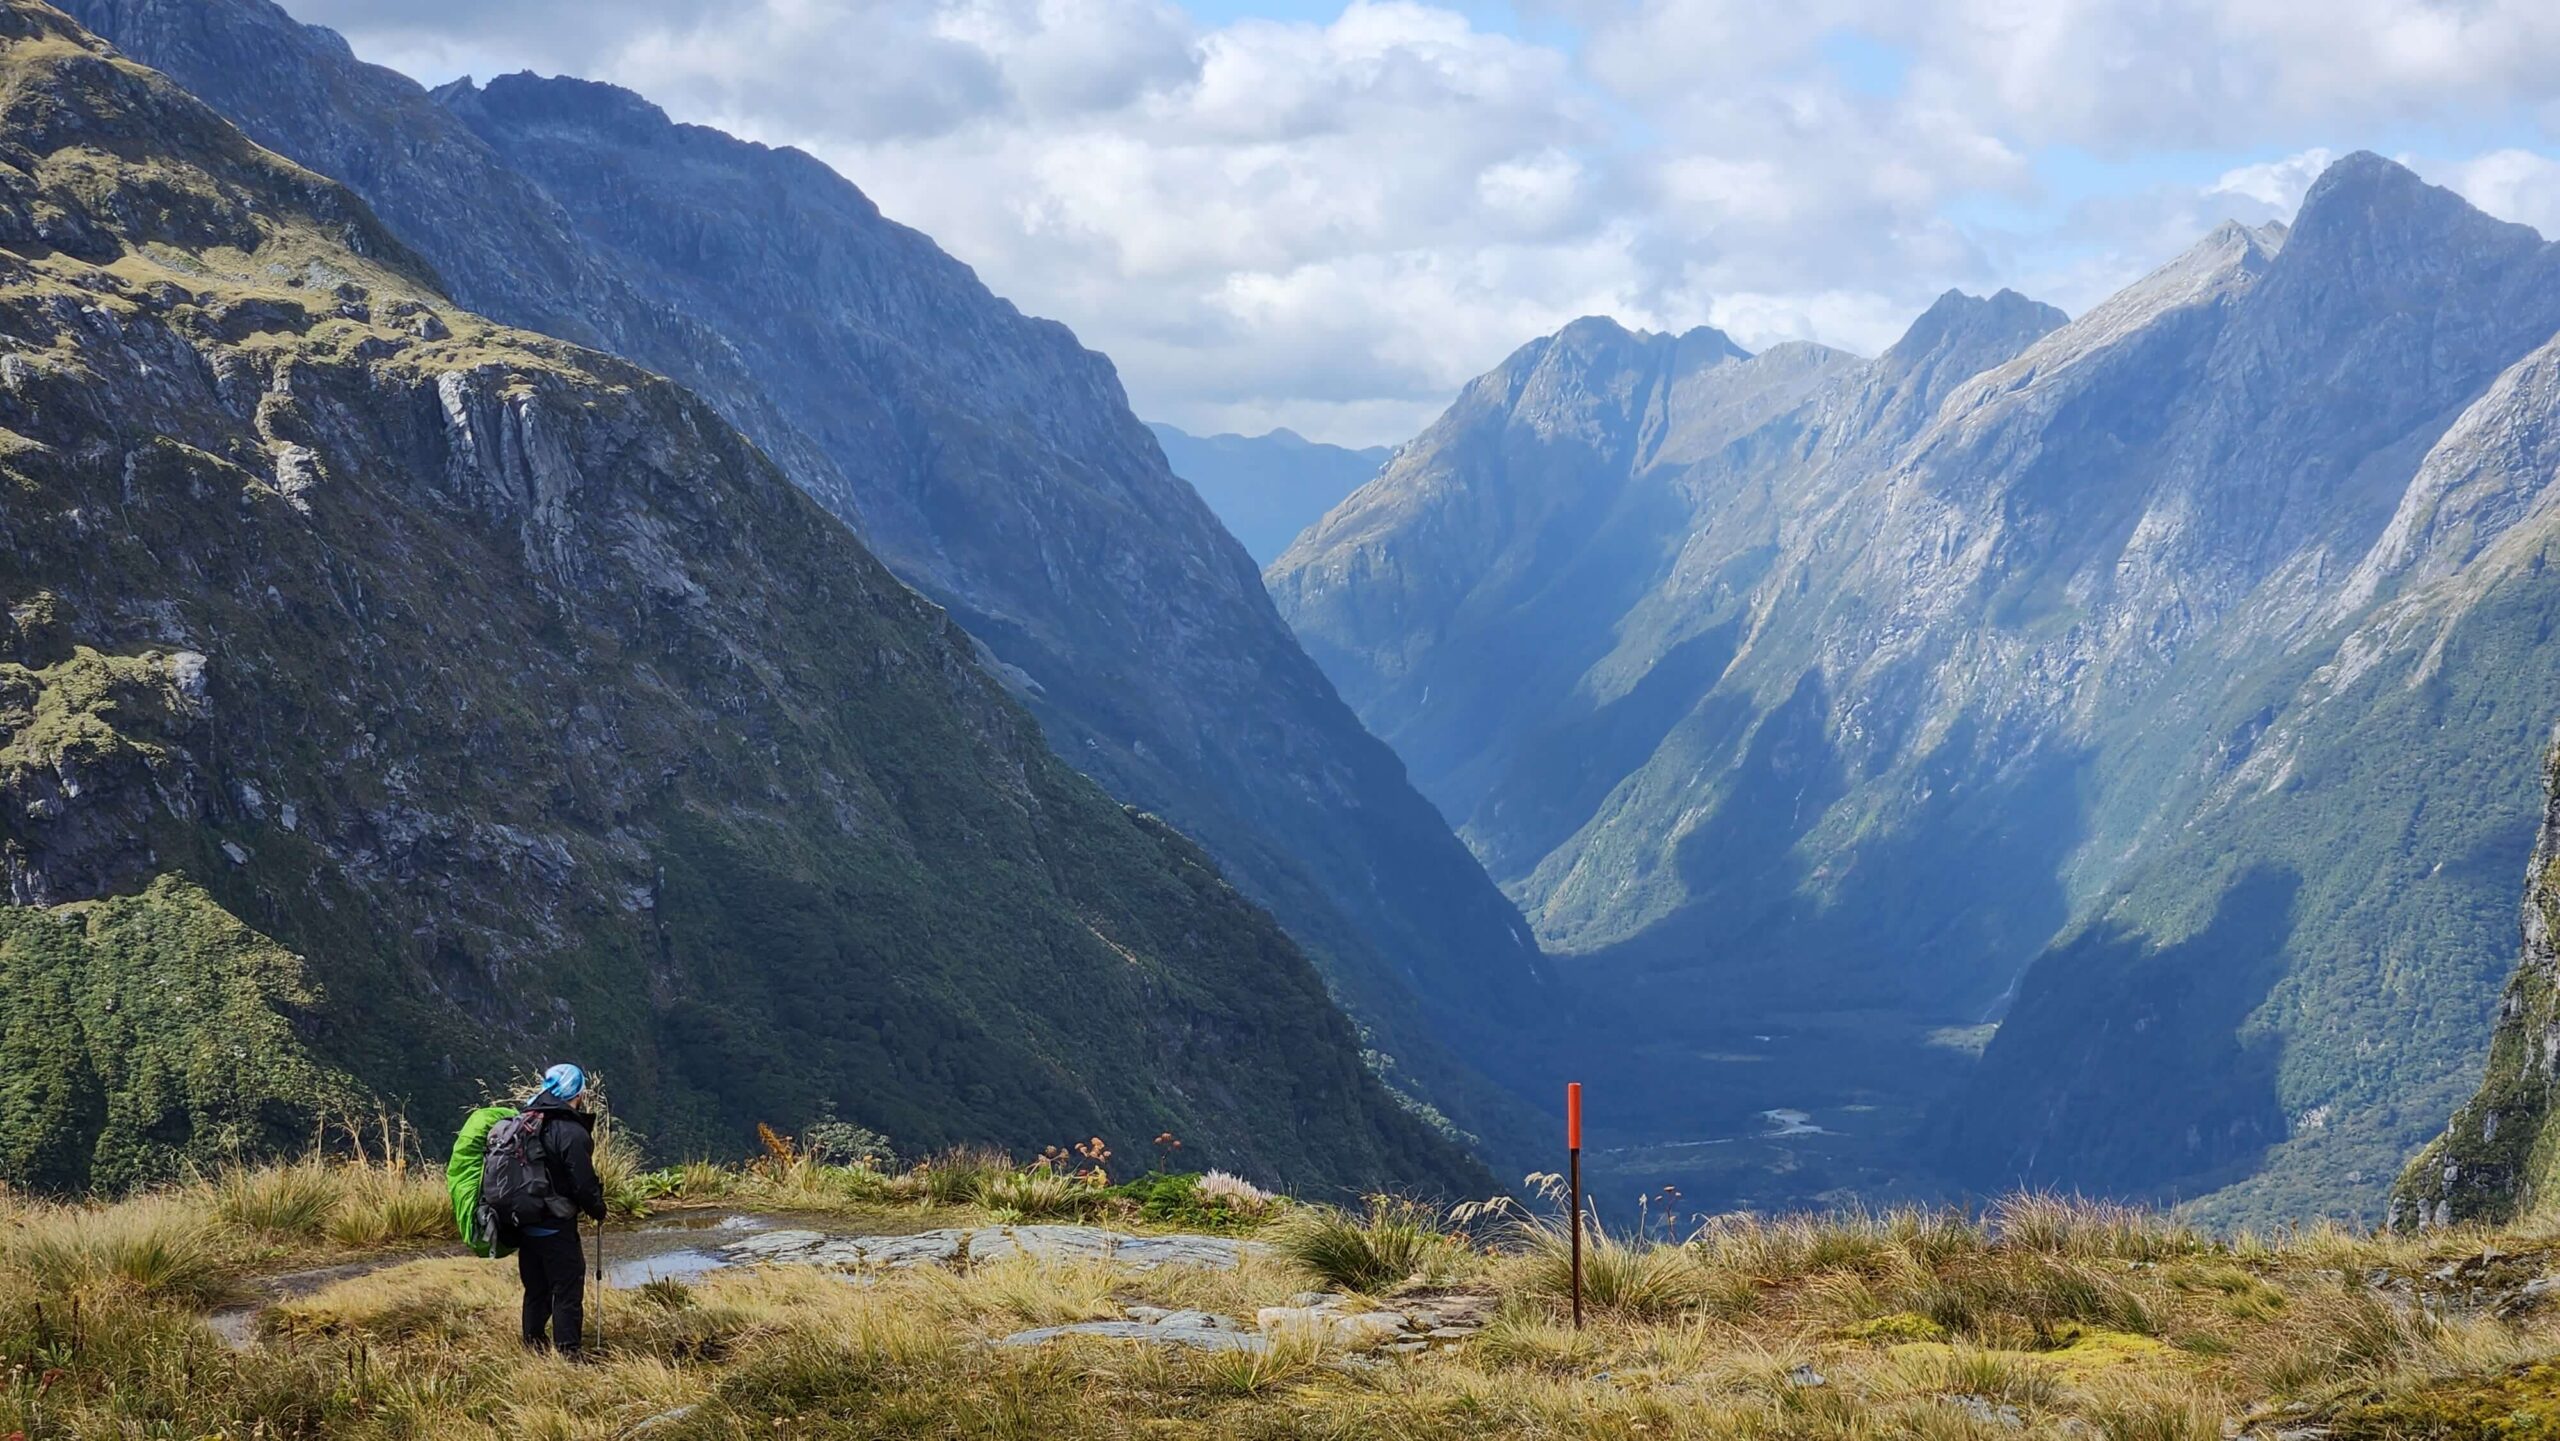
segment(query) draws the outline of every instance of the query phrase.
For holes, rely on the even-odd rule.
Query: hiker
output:
[[[593,1116],[578,1107],[586,1091],[586,1076],[577,1065],[562,1063],[547,1068],[541,1085],[506,1129],[524,1137],[519,1143],[494,1131],[490,1137],[492,1178],[498,1175],[497,1153],[515,1143],[527,1175],[506,1187],[511,1204],[495,1216],[500,1243],[514,1247],[523,1288],[522,1339],[529,1349],[553,1349],[573,1360],[581,1355],[584,1319],[585,1258],[576,1220],[580,1212],[601,1222],[607,1211],[593,1156]]]

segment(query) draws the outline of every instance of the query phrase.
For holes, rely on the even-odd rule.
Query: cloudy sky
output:
[[[818,154],[1028,310],[1061,318],[1117,361],[1141,414],[1199,430],[1290,427],[1347,444],[1402,440],[1517,344],[1587,312],[1657,329],[1716,323],[1747,346],[1805,337],[1872,354],[1940,290],[2013,287],[2077,312],[2223,220],[2287,216],[2326,157],[2363,147],[2395,156],[2495,213],[2560,234],[2560,5],[2544,0],[1144,0],[284,0],[297,15],[341,29],[363,55],[432,82],[525,69],[617,81],[685,119]]]

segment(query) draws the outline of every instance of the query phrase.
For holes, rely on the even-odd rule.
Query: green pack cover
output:
[[[483,1106],[470,1112],[453,1146],[446,1168],[455,1221],[461,1237],[474,1253],[483,1257],[502,1257],[514,1248],[502,1245],[496,1235],[483,1233],[479,1211],[488,1132],[498,1123],[517,1114],[516,1108],[508,1106]]]

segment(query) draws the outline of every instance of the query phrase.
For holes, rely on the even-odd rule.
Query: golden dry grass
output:
[[[0,1435],[608,1438],[657,1416],[659,1437],[1375,1437],[1398,1441],[1510,1437],[1836,1441],[2003,1437],[2213,1441],[2240,1424],[2335,1425],[2343,1438],[2481,1435],[2482,1417],[2560,1412],[2560,1339],[2547,1321],[2411,1305],[2436,1270],[2479,1252],[2490,1237],[2377,1238],[2328,1229],[2222,1243],[2143,1214],[2040,1197],[2014,1201],[1980,1218],[1918,1210],[1825,1218],[1721,1219],[1678,1247],[1590,1237],[1591,1324],[1566,1325],[1556,1256],[1532,1224],[1487,1253],[1416,1207],[1337,1215],[1303,1207],[1267,1236],[1323,1236],[1223,1272],[1009,1259],[959,1273],[927,1269],[864,1279],[779,1267],[612,1293],[598,1309],[609,1347],[601,1364],[572,1367],[514,1346],[515,1278],[507,1265],[441,1255],[400,1262],[272,1307],[250,1352],[229,1352],[197,1320],[257,1269],[382,1246],[418,1229],[400,1218],[433,1173],[317,1164],[233,1174],[109,1208],[67,1207],[0,1195],[0,1375]],[[1138,1302],[1243,1316],[1340,1279],[1346,1254],[1380,1298],[1429,1281],[1489,1296],[1492,1321],[1462,1346],[1388,1360],[1352,1360],[1300,1335],[1269,1353],[1182,1354],[1101,1342],[1016,1350],[983,1344],[1019,1329],[1111,1316]],[[753,1175],[697,1166],[680,1189],[724,1198],[846,1193],[818,1170]],[[2547,1235],[2496,1237],[2509,1256],[2553,1249]]]

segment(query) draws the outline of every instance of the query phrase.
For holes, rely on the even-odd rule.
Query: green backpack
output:
[[[503,1257],[514,1250],[500,1241],[493,1219],[483,1212],[480,1204],[488,1133],[495,1125],[518,1114],[513,1106],[484,1106],[470,1112],[453,1146],[446,1168],[456,1227],[466,1245],[480,1257]]]

